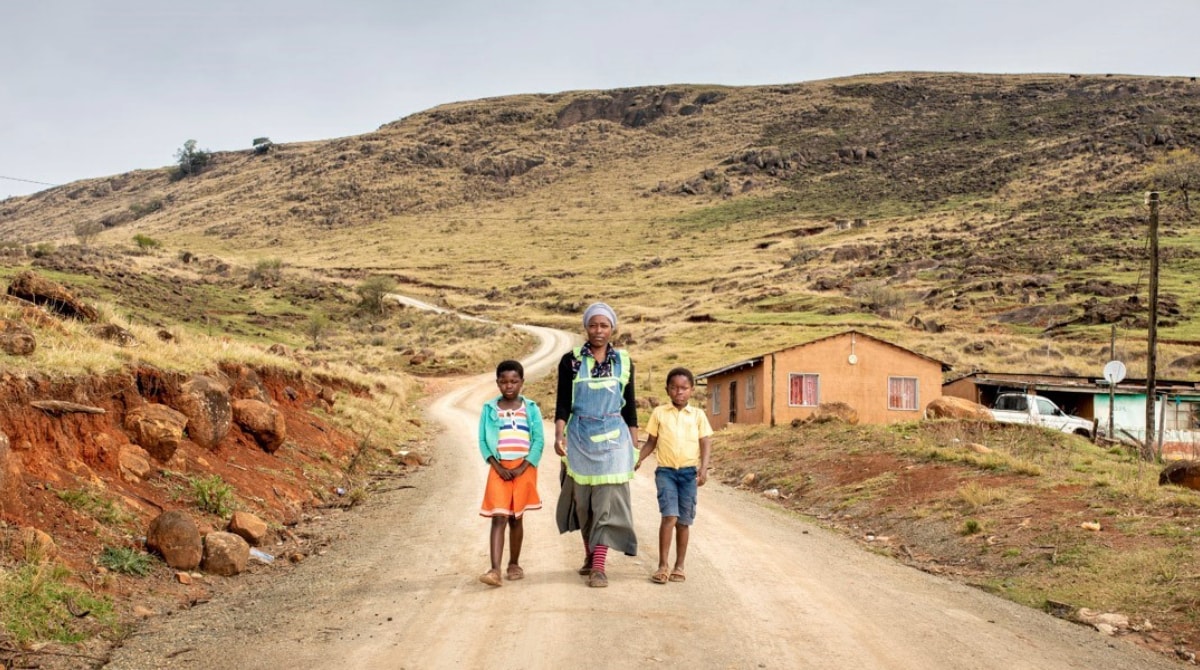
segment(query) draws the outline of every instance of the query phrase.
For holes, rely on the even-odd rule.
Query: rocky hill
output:
[[[518,295],[517,316],[546,320],[567,312],[598,283],[641,318],[668,324],[703,321],[793,325],[817,311],[819,328],[865,321],[961,366],[979,367],[962,350],[1001,349],[995,334],[1104,341],[1109,322],[1138,330],[1144,323],[1146,212],[1140,201],[1153,165],[1200,142],[1200,84],[1187,79],[1110,76],[893,73],[788,85],[737,88],[689,85],[515,96],[444,105],[355,137],[216,154],[202,173],[181,178],[173,167],[78,182],[0,203],[0,239],[12,245],[69,239],[80,221],[101,224],[100,243],[149,234],[176,248],[247,257],[281,256],[293,264],[331,272],[370,270],[387,273],[482,312],[513,308],[497,295]],[[1196,300],[1187,278],[1198,269],[1187,215],[1170,200],[1164,207],[1164,336],[1190,345],[1200,334],[1190,319]],[[672,286],[684,299],[664,301],[647,287]],[[1065,367],[1085,352],[1064,347]],[[697,352],[700,361],[725,354]]]

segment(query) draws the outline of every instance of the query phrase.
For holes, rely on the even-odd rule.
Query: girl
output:
[[[524,574],[519,562],[523,533],[523,515],[526,510],[542,508],[537,491],[537,468],[544,446],[543,418],[537,404],[521,395],[523,384],[523,366],[515,360],[505,360],[496,367],[496,382],[501,395],[484,404],[479,423],[479,449],[490,468],[480,515],[491,518],[490,549],[491,569],[480,576],[480,581],[491,586],[501,586],[501,561],[503,556],[505,525],[510,528],[510,559],[504,576],[511,581],[522,579]]]

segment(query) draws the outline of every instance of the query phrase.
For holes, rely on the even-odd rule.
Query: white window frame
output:
[[[917,411],[920,406],[920,401],[919,378],[910,376],[888,376],[888,382],[887,395],[888,409],[896,411]],[[911,381],[913,386],[913,407],[896,406],[892,404],[892,399],[893,395],[892,390],[892,383],[895,381]]]
[[[821,387],[820,375],[816,373],[789,373],[788,378],[789,383],[788,398],[788,403],[789,407],[816,407],[820,405]],[[791,392],[793,381],[797,377],[811,377],[815,378],[816,384],[816,396],[810,404],[794,403]]]

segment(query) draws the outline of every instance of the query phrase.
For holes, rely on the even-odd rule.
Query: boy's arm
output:
[[[711,446],[711,437],[707,436],[699,439],[701,461],[697,476],[697,485],[700,486],[706,484],[710,460]]]
[[[634,469],[637,470],[645,459],[654,451],[657,445],[657,435],[648,435],[645,444],[641,447],[638,460],[637,461]]]

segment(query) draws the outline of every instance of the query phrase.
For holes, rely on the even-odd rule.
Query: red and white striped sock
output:
[[[601,545],[597,544],[595,548],[592,557],[592,571],[604,572],[608,547],[605,545]]]

